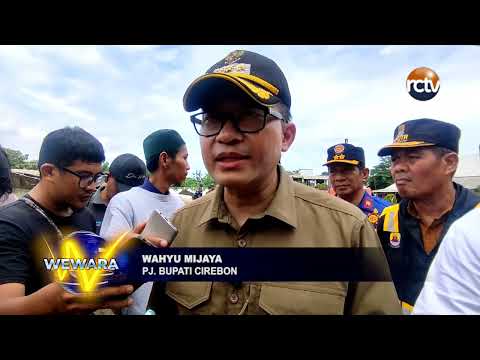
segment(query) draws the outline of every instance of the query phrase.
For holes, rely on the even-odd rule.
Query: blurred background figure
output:
[[[120,155],[114,159],[110,167],[109,172],[104,178],[104,184],[99,187],[90,200],[88,207],[92,212],[95,217],[96,223],[96,233],[99,234],[108,204],[113,197],[118,193],[129,190],[133,187],[139,186],[143,184],[146,177],[146,165],[141,159],[134,155],[129,153]]]
[[[199,198],[202,197],[203,193],[203,191],[202,187],[199,187],[195,193],[193,194],[192,199],[194,199],[194,200]]]
[[[4,149],[0,145],[0,207],[4,206],[17,200],[17,196],[13,192],[12,180],[11,171],[11,167],[6,153]]]

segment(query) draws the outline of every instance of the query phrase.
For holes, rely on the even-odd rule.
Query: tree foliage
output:
[[[102,165],[102,172],[107,172],[109,171],[109,167],[110,165],[108,161],[105,161]]]
[[[215,182],[212,177],[208,174],[202,175],[202,173],[200,170],[196,170],[191,177],[187,177],[183,183],[182,183],[181,187],[184,187],[192,189],[199,189],[201,186],[203,190],[213,187],[214,185],[215,187]]]
[[[396,194],[388,194],[383,198],[393,204],[396,204],[397,203],[397,199],[395,195]]]
[[[372,190],[382,189],[392,184],[393,180],[390,172],[391,162],[390,157],[386,157],[381,159],[380,163],[371,169],[368,185]]]
[[[28,160],[29,155],[28,154],[24,154],[20,151],[7,148],[4,148],[5,151],[9,160],[12,169],[25,169],[36,170],[37,168],[38,161],[36,160]]]

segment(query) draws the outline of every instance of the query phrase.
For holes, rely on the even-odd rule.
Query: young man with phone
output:
[[[40,173],[40,181],[25,197],[0,209],[0,314],[35,315],[58,314],[88,314],[100,309],[121,310],[133,301],[127,297],[134,291],[131,285],[108,287],[95,292],[93,297],[89,298],[82,294],[73,294],[68,292],[51,278],[43,267],[42,254],[48,254],[48,250],[73,231],[81,230],[95,232],[95,224],[94,217],[85,207],[95,189],[95,180],[102,176],[101,167],[105,158],[103,147],[97,139],[83,129],[77,127],[71,128],[66,127],[49,133],[44,139],[40,149],[38,165]],[[135,238],[143,229],[143,223],[133,231],[128,237]],[[161,247],[161,240],[149,236],[146,241]]]
[[[142,185],[118,194],[112,198],[108,205],[100,232],[100,235],[108,241],[114,240],[118,235],[148,220],[154,211],[158,211],[169,220],[177,210],[185,204],[180,196],[169,188],[173,185],[179,184],[184,181],[190,168],[187,160],[188,156],[187,148],[183,139],[175,130],[163,129],[154,132],[145,138],[143,145],[147,168],[150,173]],[[136,290],[132,297],[134,301],[133,305],[123,312],[124,314],[141,315],[145,314],[148,299],[151,291],[152,283],[146,283]]]

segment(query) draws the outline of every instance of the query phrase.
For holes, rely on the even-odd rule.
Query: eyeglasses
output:
[[[191,121],[198,135],[206,137],[214,136],[219,134],[227,121],[231,120],[236,130],[241,133],[256,133],[264,129],[268,120],[284,120],[282,115],[277,111],[271,108],[263,109],[256,109],[252,108],[236,114],[227,112],[203,112],[191,115]],[[274,118],[268,119],[268,115],[272,115]]]
[[[88,187],[93,183],[97,183],[98,180],[105,175],[104,173],[100,172],[94,175],[83,175],[75,172],[64,167],[60,168],[69,173],[78,177],[79,179],[79,184],[78,184],[80,188],[84,189]]]

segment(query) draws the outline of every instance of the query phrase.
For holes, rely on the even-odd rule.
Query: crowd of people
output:
[[[12,195],[10,167],[4,151],[0,152],[0,314],[91,313],[100,309],[111,309],[117,314],[413,314],[472,314],[480,312],[480,243],[473,226],[479,217],[480,197],[452,181],[458,162],[460,129],[453,124],[433,119],[406,120],[394,130],[393,141],[379,150],[378,155],[392,157],[391,173],[402,200],[397,205],[373,196],[364,186],[369,174],[362,147],[346,143],[335,144],[327,150],[326,163],[334,195],[294,182],[280,164],[281,154],[288,151],[295,139],[297,129],[290,112],[292,102],[286,76],[273,60],[253,52],[236,50],[217,62],[187,88],[183,100],[185,112],[194,113],[190,119],[199,138],[204,165],[218,186],[206,194],[197,193],[194,201],[185,203],[172,187],[183,182],[189,170],[187,145],[179,133],[171,129],[159,129],[143,140],[145,162],[133,154],[122,154],[113,161],[107,175],[101,171],[105,157],[103,145],[92,135],[79,127],[58,129],[48,134],[42,142],[38,163],[40,182],[20,200]],[[169,218],[178,231],[171,247],[244,247],[379,248],[383,257],[375,265],[391,275],[390,281],[268,282],[150,282],[135,288],[129,285],[102,288],[95,293],[94,301],[82,294],[72,294],[50,279],[37,260],[64,236],[76,230],[95,232],[108,241],[127,231],[130,240],[139,238],[147,220],[155,209]],[[159,248],[169,246],[165,239],[147,235],[143,240]]]

